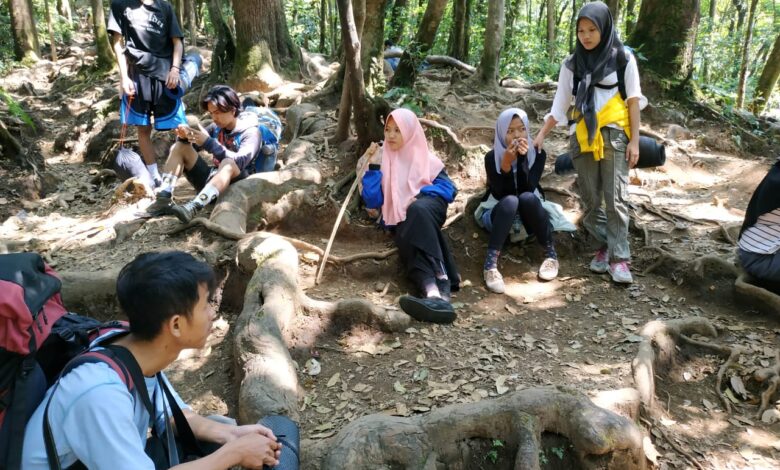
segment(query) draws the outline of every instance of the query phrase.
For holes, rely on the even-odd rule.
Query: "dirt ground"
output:
[[[711,252],[732,260],[734,248],[722,232],[741,223],[749,197],[772,160],[738,153],[730,136],[721,127],[702,120],[687,119],[689,135],[676,136],[667,150],[667,164],[661,169],[632,171],[631,201],[635,218],[649,230],[632,230],[634,284],[625,288],[587,270],[592,250],[585,235],[556,234],[561,270],[553,282],[538,282],[535,273],[543,258],[536,244],[505,248],[499,266],[507,284],[506,295],[490,294],[483,286],[481,270],[487,239],[468,212],[446,230],[462,272],[463,288],[452,298],[459,318],[448,326],[415,323],[402,334],[383,335],[362,327],[344,332],[316,317],[300,315],[292,350],[306,398],[300,404],[303,437],[320,438],[331,436],[353,419],[376,411],[404,417],[448,404],[481,400],[537,385],[566,384],[586,392],[632,387],[631,362],[637,351],[637,330],[648,321],[701,315],[715,323],[721,333],[715,342],[746,347],[734,377],[741,377],[748,389],[744,397],[732,390],[734,413],[726,413],[714,389],[722,358],[683,349],[679,366],[659,379],[657,394],[667,414],[651,432],[660,455],[657,468],[696,468],[674,446],[685,450],[700,468],[749,469],[780,468],[780,423],[769,424],[756,417],[759,390],[748,378],[755,369],[770,365],[780,345],[780,317],[758,311],[733,298],[733,280],[708,276],[698,281],[671,268],[642,274],[656,259],[655,245],[687,258]],[[0,179],[17,183],[0,186],[0,241],[47,249],[51,260],[59,270],[101,271],[120,267],[143,251],[175,249],[189,250],[223,270],[233,262],[233,242],[198,228],[172,235],[167,233],[179,224],[173,217],[152,220],[122,244],[112,244],[114,224],[132,219],[150,200],[128,203],[113,197],[117,182],[98,186],[89,182],[100,168],[67,150],[55,150],[55,140],[71,130],[96,101],[111,96],[114,76],[85,79],[77,65],[93,60],[88,53],[75,60],[17,70],[0,80],[0,85],[26,107],[40,127],[39,134],[24,141],[45,156],[47,170],[59,183],[40,201],[27,197],[22,182],[27,175],[8,161],[0,160]],[[240,309],[241,298],[224,298],[207,349],[183,354],[168,372],[179,393],[201,413],[235,414],[237,389],[233,376],[231,327]],[[546,106],[525,100],[527,90],[504,91],[497,97],[478,93],[466,100],[439,79],[449,73],[445,70],[421,79],[420,90],[427,95],[438,120],[458,131],[465,145],[488,144],[496,114],[512,103],[532,104],[532,129],[537,130]],[[314,286],[316,259],[302,253],[300,281],[312,298],[331,299],[357,296],[396,309],[398,297],[411,289],[394,256],[382,261],[361,261],[326,270],[323,282]],[[433,143],[461,191],[449,215],[462,211],[469,198],[484,191],[483,148],[459,158],[446,154],[439,138]],[[334,207],[307,208],[270,230],[324,247],[335,216]],[[337,256],[382,249],[391,241],[360,214],[352,214],[351,223],[340,230],[333,251]],[[550,157],[543,183],[551,199],[562,204],[573,222],[580,216],[574,176],[554,176]],[[667,136],[685,123],[673,118],[690,114],[667,103],[656,103],[643,114],[644,129]],[[354,166],[332,147],[318,161],[325,180],[337,181]],[[545,447],[544,468],[565,468],[566,441]],[[503,468],[500,444],[493,443],[473,468]],[[545,143],[550,156],[566,151],[565,132],[555,131]],[[19,93],[24,82],[31,83],[37,95]],[[181,183],[176,195],[184,200],[189,194]],[[549,90],[539,96],[552,98]]]

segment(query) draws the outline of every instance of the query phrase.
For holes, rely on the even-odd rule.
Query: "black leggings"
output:
[[[503,197],[493,209],[491,213],[492,228],[487,248],[500,251],[510,232],[515,214],[519,215],[528,234],[534,234],[541,245],[545,248],[552,243],[552,228],[548,214],[542,205],[541,201],[533,192],[524,192],[518,196],[510,195]]]

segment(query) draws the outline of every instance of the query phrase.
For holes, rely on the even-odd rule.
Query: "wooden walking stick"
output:
[[[333,242],[342,218],[350,200],[358,184],[359,179],[376,151],[381,147],[378,147],[368,155],[359,172],[356,173],[355,181],[353,183],[342,205],[333,228],[329,239],[320,265],[315,280],[315,285],[319,284],[326,265]]]

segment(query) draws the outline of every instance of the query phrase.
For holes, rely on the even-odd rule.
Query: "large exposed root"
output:
[[[354,470],[385,468],[433,469],[440,468],[463,468],[464,457],[461,443],[474,439],[500,439],[514,454],[514,469],[538,469],[542,432],[557,433],[569,439],[583,468],[617,468],[629,470],[646,468],[646,459],[642,449],[642,434],[632,420],[597,406],[578,391],[563,387],[541,387],[518,391],[497,399],[443,407],[426,414],[405,418],[376,414],[362,417],[350,423],[332,438],[319,441],[304,441],[301,446],[304,461],[313,469],[347,468]]]
[[[756,281],[749,275],[745,273],[741,273],[737,278],[735,282],[735,288],[736,292],[740,297],[763,310],[776,314],[780,311],[780,296],[753,283]]]
[[[234,355],[236,362],[236,374],[240,382],[239,399],[239,418],[241,422],[255,422],[263,416],[270,414],[284,414],[297,420],[300,394],[295,365],[288,351],[288,339],[292,337],[292,325],[302,303],[308,308],[318,310],[321,314],[331,315],[340,322],[363,323],[389,331],[403,331],[409,321],[405,314],[398,312],[389,312],[362,299],[344,300],[335,303],[314,301],[301,293],[298,284],[298,254],[294,247],[282,237],[263,232],[240,240],[237,253],[238,265],[246,272],[254,272],[246,288],[243,309],[236,323],[235,330]]]
[[[769,408],[772,403],[772,399],[776,393],[780,384],[780,351],[777,351],[775,358],[775,363],[773,366],[757,370],[752,377],[759,383],[766,383],[766,387],[761,396],[761,404],[756,416],[760,419],[765,410]]]

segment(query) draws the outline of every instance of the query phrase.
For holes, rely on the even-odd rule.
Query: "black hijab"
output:
[[[592,143],[597,131],[596,112],[594,102],[595,85],[611,73],[617,71],[617,53],[623,53],[624,47],[617,34],[611,13],[607,5],[599,1],[585,4],[578,13],[577,26],[581,18],[586,18],[593,22],[599,30],[601,35],[600,42],[594,49],[589,51],[577,40],[575,51],[565,62],[565,66],[574,72],[576,76],[581,77],[576,94],[575,108],[583,115],[588,132],[589,143]]]
[[[745,219],[740,231],[740,237],[745,230],[755,224],[759,216],[772,211],[780,207],[780,159],[778,159],[770,169],[768,173],[756,189],[752,196],[747,208]]]

